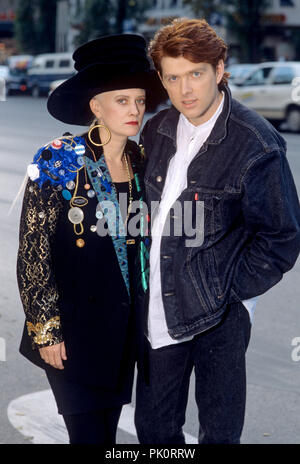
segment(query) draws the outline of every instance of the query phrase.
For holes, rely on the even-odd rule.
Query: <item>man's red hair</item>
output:
[[[176,58],[181,56],[194,63],[198,63],[203,62],[211,64],[215,70],[219,61],[222,60],[225,62],[227,55],[227,46],[223,39],[218,36],[213,28],[203,19],[192,19],[181,18],[173,20],[169,25],[165,26],[157,32],[149,45],[149,53],[156,69],[161,74],[161,59],[166,56]],[[219,89],[223,88],[228,82],[229,73],[225,72],[219,85]]]

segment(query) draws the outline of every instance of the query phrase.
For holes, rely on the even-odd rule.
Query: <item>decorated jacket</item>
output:
[[[148,271],[145,266],[147,261],[146,240],[146,220],[143,211],[143,196],[141,179],[144,163],[142,151],[132,140],[127,143],[125,151],[130,159],[134,175],[135,198],[140,204],[139,218],[141,227],[139,237],[129,240],[125,229],[126,223],[119,204],[117,190],[112,181],[103,154],[97,160],[93,158],[94,153],[88,142],[86,135],[78,136],[66,135],[47,144],[39,149],[27,171],[29,177],[24,196],[20,225],[18,258],[17,263],[17,275],[20,294],[26,317],[26,324],[33,348],[57,344],[64,340],[61,317],[61,309],[66,303],[61,303],[61,294],[67,295],[64,299],[68,301],[68,292],[64,288],[64,278],[59,275],[61,265],[56,262],[55,248],[58,236],[64,236],[64,228],[69,235],[76,256],[86,252],[89,240],[95,240],[96,235],[101,241],[101,231],[108,229],[109,239],[112,243],[120,273],[115,277],[123,281],[124,294],[130,299],[131,290],[128,265],[128,243],[136,242],[139,257],[138,262],[141,277],[140,284],[145,290],[147,286]],[[95,220],[86,226],[86,217],[87,205],[92,203],[95,207]],[[61,256],[62,264],[66,257]],[[87,272],[97,272],[93,269]]]

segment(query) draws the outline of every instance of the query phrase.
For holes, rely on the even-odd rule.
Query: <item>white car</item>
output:
[[[56,80],[51,82],[49,91],[48,95],[49,97],[51,93],[60,85],[64,82],[65,82],[66,79],[58,79],[60,80]]]
[[[253,109],[258,113],[275,124],[286,122],[287,128],[293,132],[300,132],[300,62],[287,62],[267,62],[257,65],[241,82],[233,83],[229,83],[233,97],[247,106]]]
[[[246,78],[249,73],[256,67],[256,65],[251,63],[240,63],[238,64],[233,64],[228,66],[225,70],[226,71],[230,73],[230,83],[233,83],[240,82],[245,78]]]

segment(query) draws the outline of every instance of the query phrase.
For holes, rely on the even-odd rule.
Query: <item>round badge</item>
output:
[[[73,197],[72,196],[69,190],[64,189],[62,192],[62,194],[64,198],[64,199],[69,200]]]
[[[89,190],[91,186],[89,186],[91,185],[87,183],[84,185],[84,188],[85,190]]]
[[[79,155],[83,155],[85,153],[85,149],[84,145],[80,144],[76,145],[74,149],[76,154]]]
[[[68,218],[72,224],[80,224],[84,218],[84,214],[81,208],[77,207],[73,207],[69,210],[68,214]]]
[[[88,190],[87,192],[87,196],[90,198],[93,198],[95,195],[95,191],[91,189],[92,190]]]
[[[69,190],[73,190],[75,187],[75,182],[71,180],[66,183],[66,186]]]
[[[43,150],[41,154],[42,158],[46,161],[48,161],[52,158],[52,154],[51,150],[47,149],[45,150]]]
[[[85,241],[82,239],[77,239],[76,242],[77,247],[81,248],[85,246]]]
[[[73,147],[69,144],[67,144],[67,146],[66,144],[64,148],[66,152],[67,150],[68,152],[73,151]]]
[[[57,160],[54,164],[55,168],[58,168],[62,166],[62,162],[59,160]]]
[[[59,149],[61,148],[63,144],[62,143],[59,139],[55,139],[52,143],[51,146],[55,149]]]
[[[97,226],[96,225],[92,225],[90,228],[91,232],[96,232],[97,230]]]
[[[83,166],[84,164],[84,160],[83,156],[79,156],[78,155],[77,160],[78,165]]]
[[[98,210],[97,212],[96,210],[96,218],[98,219],[102,219],[103,218],[103,214],[102,211]]]

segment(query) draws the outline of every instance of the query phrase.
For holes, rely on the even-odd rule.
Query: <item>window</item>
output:
[[[60,60],[59,62],[59,66],[60,68],[65,67],[70,67],[70,61],[67,59],[63,59],[65,60]]]
[[[252,73],[244,82],[243,84],[246,85],[265,85],[267,82],[270,73],[272,69],[271,67],[269,68],[261,68]]]
[[[273,79],[273,84],[291,84],[291,82],[295,76],[293,69],[289,66],[281,66],[283,67],[279,67],[274,70]]]
[[[45,67],[48,68],[53,68],[54,66],[54,60],[47,60],[45,63]]]

